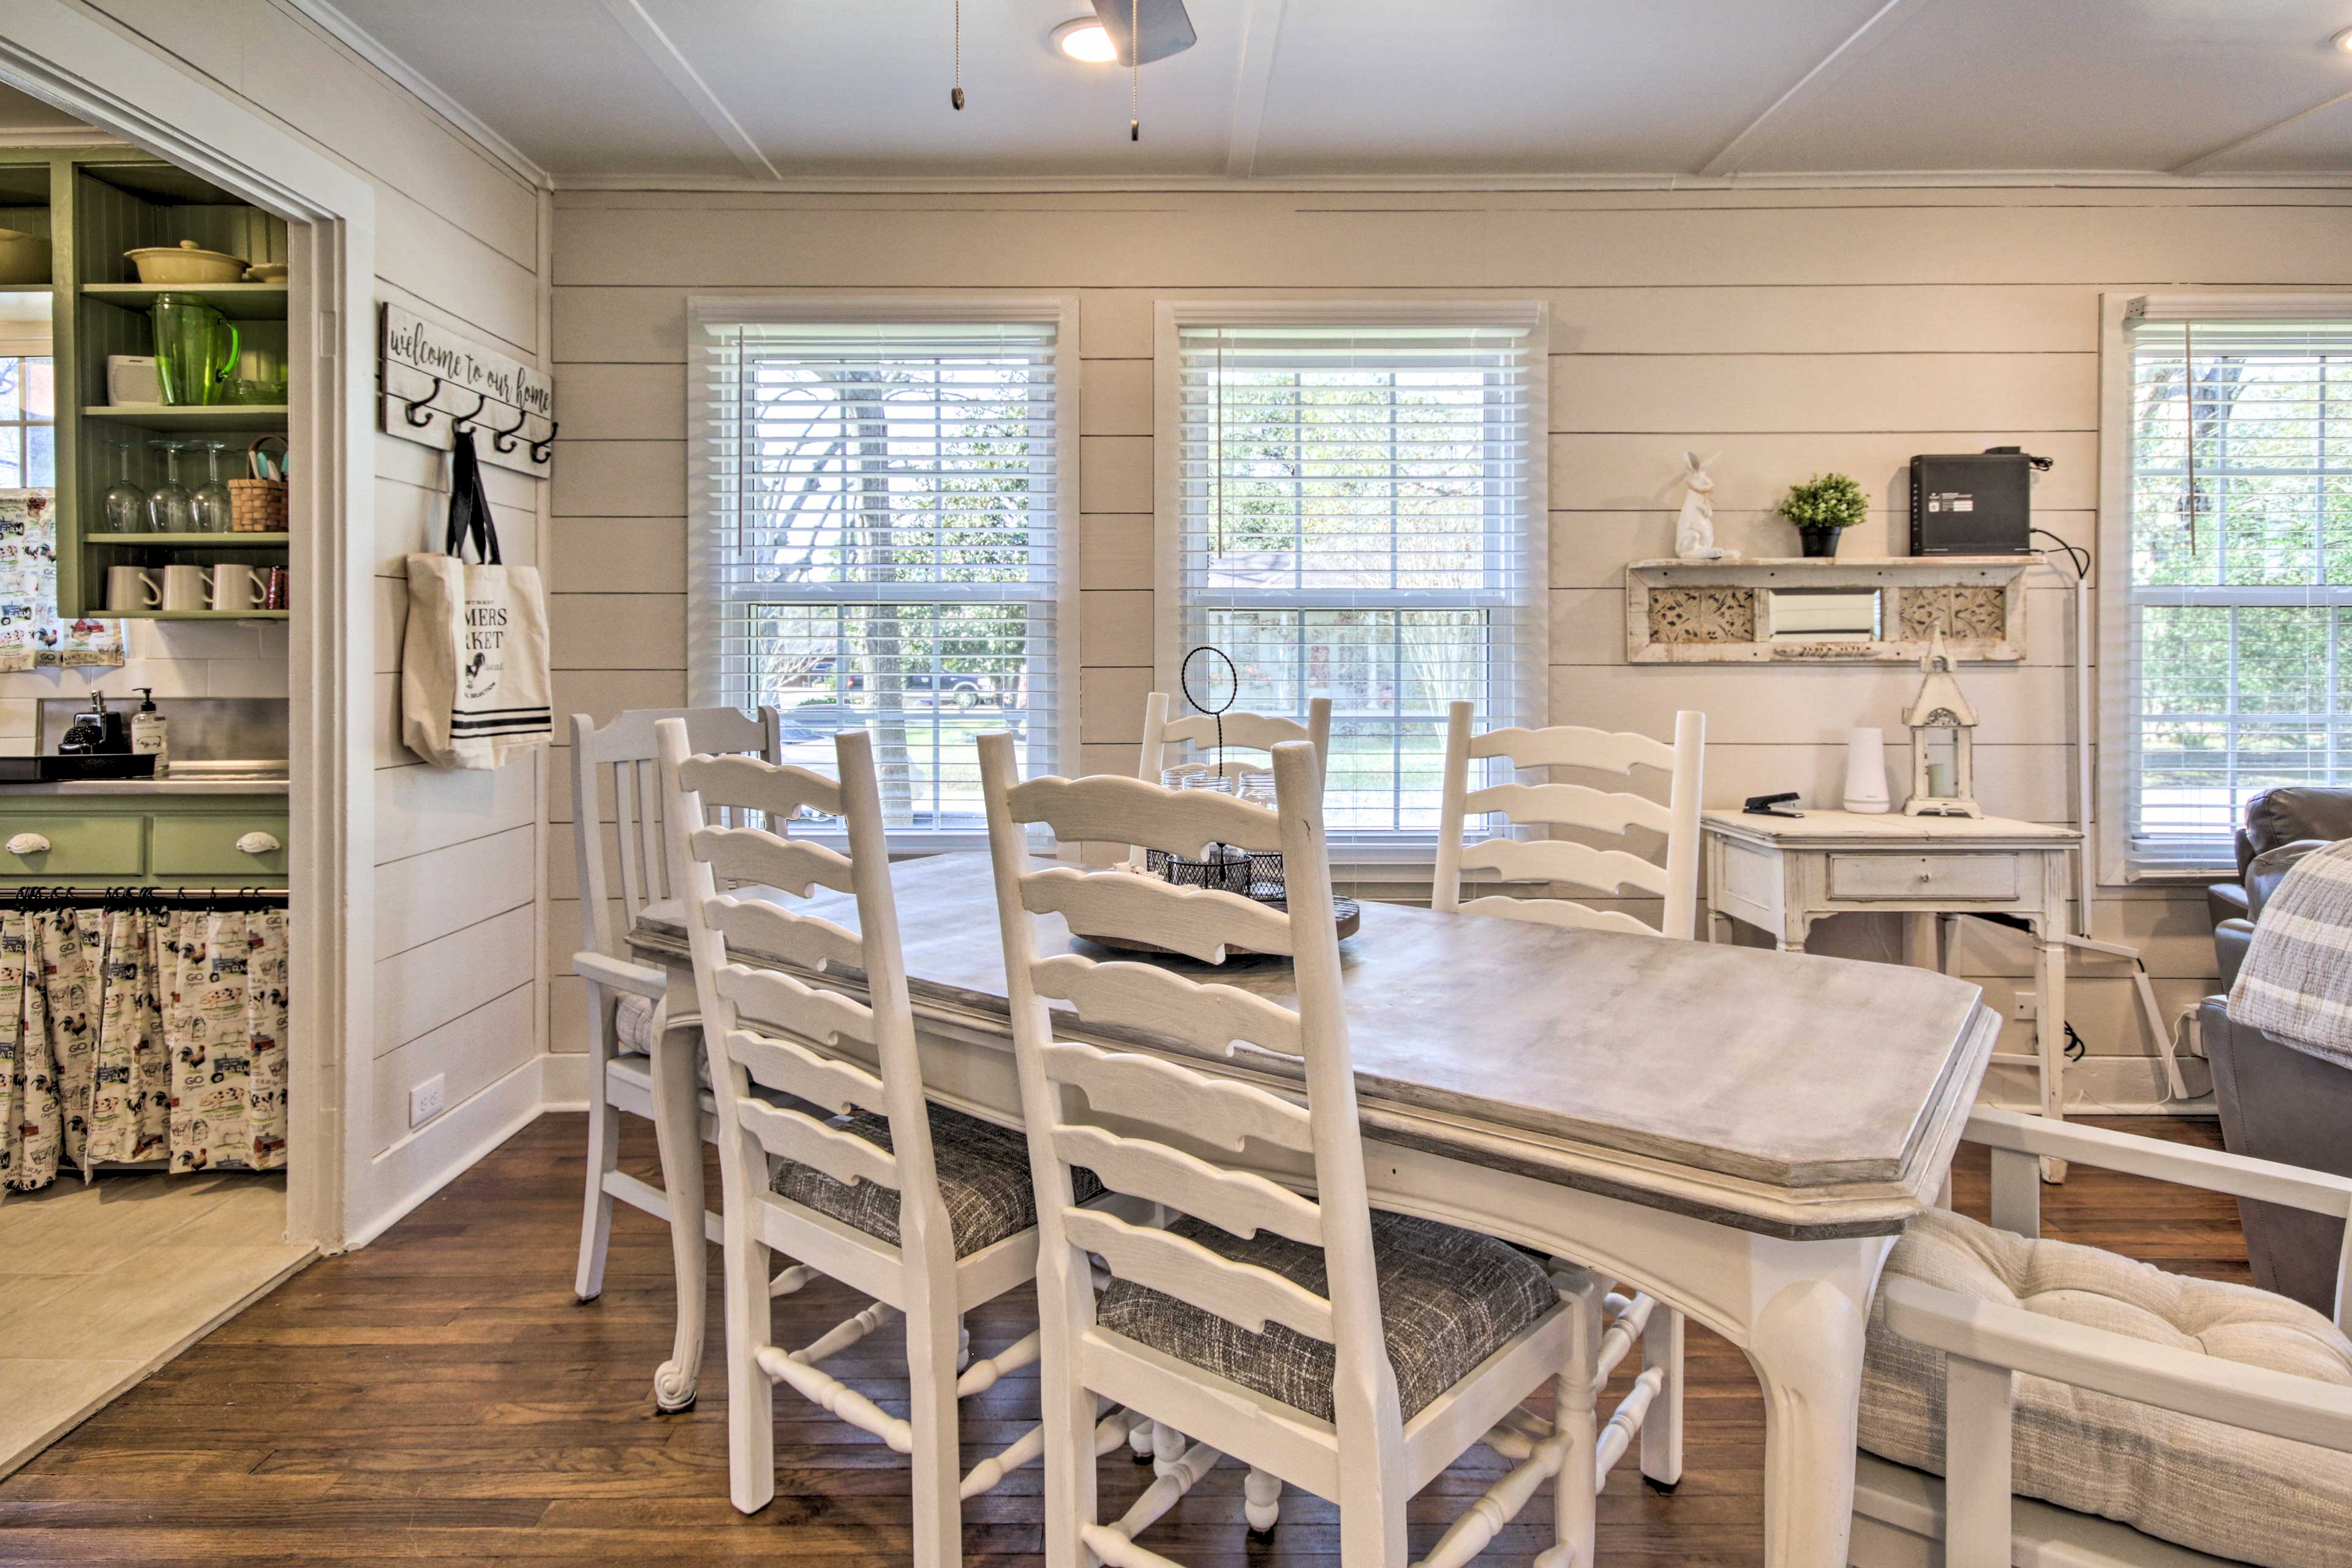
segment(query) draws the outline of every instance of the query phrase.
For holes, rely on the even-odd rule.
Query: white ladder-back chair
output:
[[[1450,705],[1441,826],[1433,902],[1440,910],[1573,927],[1695,939],[1705,715],[1697,711],[1678,711],[1672,745],[1643,736],[1570,726],[1473,732],[1474,705],[1459,700]],[[1684,1318],[1645,1294],[1610,1298],[1624,1306],[1616,1322],[1640,1334],[1645,1373],[1660,1373],[1661,1385],[1641,1425],[1641,1471],[1660,1489],[1678,1485],[1682,1470]],[[1464,902],[1460,895],[1464,869],[1493,869],[1506,876],[1563,881],[1606,894],[1633,887],[1664,899],[1664,920],[1654,928],[1621,910],[1596,910],[1569,900],[1486,896]],[[1667,803],[1572,782],[1529,784],[1513,782],[1470,789],[1474,760],[1505,758],[1517,769],[1570,766],[1625,773],[1644,766],[1670,775]],[[1640,827],[1664,838],[1664,866],[1623,849],[1601,849],[1578,842],[1493,837],[1465,846],[1465,818],[1500,813],[1510,825],[1569,826],[1621,836]]]
[[[1868,1330],[1850,1562],[1861,1568],[2008,1568],[2011,1563],[2087,1568],[2294,1568],[2352,1562],[2352,1225],[2338,1250],[2335,1319],[2252,1287],[2181,1277],[2090,1247],[2039,1239],[2040,1160],[2050,1158],[2297,1208],[2344,1222],[2352,1217],[2352,1179],[2040,1117],[1979,1108],[1963,1135],[1991,1149],[1991,1226],[1939,1209],[1914,1221],[1889,1255]]]
[[[674,897],[665,841],[655,725],[666,718],[681,721],[696,751],[779,755],[781,725],[775,710],[716,709],[625,711],[600,728],[585,714],[572,715],[575,859],[584,946],[572,956],[573,971],[587,983],[589,1004],[589,1130],[585,1206],[574,1293],[584,1303],[601,1295],[615,1200],[671,1223],[679,1321],[672,1358],[656,1373],[656,1405],[667,1412],[683,1411],[695,1401],[702,1347],[707,1285],[706,1233],[716,1236],[715,1215],[706,1223],[697,1070],[700,1058],[698,1019],[673,1015],[666,1004],[667,973],[633,959],[624,940],[646,906]],[[618,1170],[621,1112],[655,1121],[664,1178],[660,1189]],[[608,828],[602,802],[610,795],[613,816]],[[616,872],[621,918],[613,910]]]
[[[755,1512],[774,1496],[772,1388],[779,1382],[912,1458],[914,1563],[930,1568],[961,1561],[961,1500],[987,1491],[1043,1452],[1038,1428],[965,1473],[960,1468],[958,1401],[1037,1359],[1037,1334],[958,1373],[966,1350],[960,1314],[1034,1279],[1038,1237],[1023,1136],[927,1103],[918,1058],[870,738],[862,729],[835,735],[840,780],[737,756],[690,755],[683,724],[658,726],[671,831],[717,1101],[722,1178],[730,1494],[740,1510]],[[771,1342],[771,1252],[797,1260],[778,1280],[791,1289],[821,1273],[874,1299],[871,1305],[797,1352]],[[820,1365],[895,1316],[905,1319],[910,1414],[896,1418]],[[758,828],[709,826],[722,806],[761,812],[770,825],[786,824],[803,805],[845,821],[848,852]],[[779,902],[822,889],[853,897],[857,930]],[[736,962],[738,950],[780,958],[817,983]],[[846,974],[864,999],[823,982]]]
[[[1473,704],[1460,700],[1451,704],[1433,901],[1436,909],[1489,914],[1550,925],[1694,938],[1696,931],[1705,714],[1678,711],[1672,744],[1641,735],[1571,726],[1503,729],[1473,735]],[[1571,782],[1530,784],[1516,782],[1470,788],[1473,761],[1503,758],[1517,770],[1566,766],[1630,774],[1639,766],[1670,774],[1668,803]],[[1623,910],[1598,910],[1569,899],[1490,896],[1462,901],[1463,872],[1484,869],[1507,879],[1569,883],[1608,898],[1632,890],[1664,900],[1663,923],[1655,929]],[[1603,849],[1576,841],[1522,839],[1502,835],[1465,845],[1465,818],[1499,813],[1510,826],[1569,826],[1622,837],[1633,828],[1649,829],[1665,839],[1664,865],[1625,849]]]
[[[1136,1538],[1228,1453],[1252,1467],[1244,1489],[1252,1526],[1271,1525],[1284,1480],[1339,1503],[1342,1560],[1352,1568],[1404,1568],[1407,1500],[1482,1439],[1519,1463],[1448,1530],[1423,1563],[1454,1568],[1475,1556],[1546,1480],[1555,1485],[1557,1544],[1538,1559],[1546,1568],[1591,1563],[1596,1468],[1592,1366],[1602,1301],[1588,1278],[1551,1279],[1533,1259],[1493,1238],[1370,1209],[1313,748],[1286,742],[1272,752],[1279,808],[1113,775],[1017,781],[1013,739],[997,733],[979,742],[1023,1101],[1038,1191],[1047,1563],[1171,1568]],[[1285,854],[1287,912],[1222,890],[1183,889],[1130,871],[1031,867],[1024,828],[1036,822],[1067,839],[1135,843],[1190,857],[1212,842]],[[1034,917],[1051,914],[1087,932],[1134,938],[1213,963],[1231,946],[1292,959],[1297,1010],[1232,985],[1200,983],[1167,966],[1040,952]],[[1116,1524],[1097,1521],[1094,1453],[1116,1439],[1097,1418],[1099,1398],[1193,1438]],[[1213,1060],[1240,1043],[1302,1064],[1305,1102],[1171,1058],[1055,1039],[1048,998],[1069,1002],[1086,1025],[1147,1033]],[[1161,1229],[1075,1205],[1076,1169],[1181,1216]],[[1557,1384],[1559,1416],[1545,1424],[1517,1406],[1546,1382]],[[1103,1258],[1114,1279],[1097,1301],[1088,1256]]]
[[[1220,717],[1200,713],[1171,718],[1171,700],[1167,693],[1153,691],[1147,698],[1138,777],[1157,785],[1166,769],[1184,760],[1225,760],[1219,749],[1221,733],[1223,752],[1244,751],[1270,753],[1274,745],[1301,740],[1314,745],[1318,778],[1328,763],[1332,703],[1328,697],[1311,698],[1306,721],[1256,712],[1229,711]]]

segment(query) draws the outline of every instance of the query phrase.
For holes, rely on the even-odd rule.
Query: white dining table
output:
[[[1871,1299],[1891,1243],[1940,1187],[2000,1028],[1975,985],[1920,969],[1531,924],[1367,902],[1360,931],[1342,944],[1344,987],[1373,1205],[1473,1229],[1574,1259],[1649,1293],[1741,1348],[1766,1394],[1765,1561],[1774,1568],[1841,1568],[1846,1560],[1865,1329]],[[984,854],[949,854],[898,863],[892,872],[929,1096],[940,1103],[1010,1126],[1020,1121],[992,878]],[[1211,1059],[1171,1040],[1103,1034],[1066,1019],[1068,1037],[1166,1053],[1263,1085],[1298,1084],[1297,1063],[1244,1050]],[[692,1010],[693,982],[680,910],[648,905],[629,940],[641,957],[668,969],[677,1008]],[[1292,973],[1279,959],[1228,963],[1216,979],[1288,1002]],[[681,1121],[693,1103],[691,1065],[675,1064],[664,1114]],[[845,894],[784,902],[854,928],[856,910]],[[1042,915],[1039,951],[1100,953]],[[681,1301],[680,1352],[700,1346],[702,1292]],[[668,1146],[698,1147],[695,1129],[678,1126]],[[1298,1181],[1308,1173],[1269,1162],[1265,1173]],[[856,992],[856,976],[802,976]]]

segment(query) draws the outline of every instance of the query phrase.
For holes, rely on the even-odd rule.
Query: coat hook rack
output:
[[[474,422],[483,412],[488,400],[487,393],[478,392],[478,400],[476,407],[464,416],[452,416],[450,426],[452,433],[469,433],[475,428]]]
[[[530,416],[528,410],[519,408],[514,424],[505,429],[492,432],[492,443],[495,450],[502,453],[513,451],[518,444],[516,437],[528,422]]]
[[[431,405],[444,385],[442,377],[436,374],[433,378],[432,388],[421,398],[404,401],[404,417],[410,426],[421,428],[429,425],[434,415]],[[424,410],[420,417],[419,409]]]
[[[466,335],[388,301],[379,304],[379,427],[384,434],[446,453],[463,434],[474,440],[480,461],[537,479],[549,476],[555,434],[554,384],[548,373],[513,357],[498,345]],[[468,406],[462,396],[470,392],[475,401]]]

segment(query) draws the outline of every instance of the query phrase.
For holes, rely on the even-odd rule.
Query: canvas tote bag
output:
[[[541,577],[534,567],[504,565],[471,435],[459,430],[454,443],[452,497],[444,553],[411,553],[406,559],[410,604],[404,645],[402,697],[404,745],[438,768],[493,770],[520,752],[550,744],[552,731],[547,623]],[[469,538],[479,561],[463,558]]]

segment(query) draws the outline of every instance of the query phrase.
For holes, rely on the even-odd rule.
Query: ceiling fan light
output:
[[[1053,29],[1052,41],[1057,52],[1068,59],[1086,64],[1112,64],[1118,60],[1118,49],[1101,22],[1095,16],[1074,17]]]

